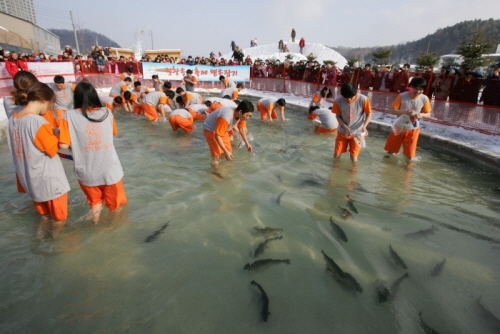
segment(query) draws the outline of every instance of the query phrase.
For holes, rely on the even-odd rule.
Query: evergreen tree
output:
[[[463,64],[464,64],[472,69],[476,69],[476,68],[490,65],[495,59],[491,57],[484,56],[484,54],[491,53],[494,45],[492,39],[485,37],[481,30],[475,29],[472,34],[465,38],[464,40],[460,41],[460,45],[457,49],[457,54],[461,55],[464,59]]]
[[[392,53],[392,48],[380,48],[375,51],[372,52],[372,58],[374,63],[378,65],[383,65],[389,63]]]

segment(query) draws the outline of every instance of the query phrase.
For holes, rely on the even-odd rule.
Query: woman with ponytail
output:
[[[45,84],[38,82],[33,82],[22,92],[16,92],[15,99],[16,104],[24,108],[13,113],[9,119],[9,145],[16,171],[18,191],[27,193],[33,201],[37,212],[42,215],[50,214],[53,219],[60,222],[66,220],[68,215],[68,192],[70,188],[60,159],[58,155],[58,139],[53,133],[52,126],[42,117],[52,106],[55,100],[54,92]]]
[[[113,143],[113,136],[119,134],[116,125],[112,112],[103,106],[94,87],[89,82],[80,82],[76,87],[74,93],[74,110],[68,110],[61,118],[59,148],[67,148],[71,145],[75,165],[74,169],[81,188],[87,197],[93,215],[94,223],[98,222],[103,201],[110,211],[114,211],[127,202],[126,196],[122,180],[124,173]]]
[[[22,101],[25,101],[26,92],[31,85],[35,83],[40,82],[38,80],[32,72],[24,71],[20,71],[15,74],[13,78],[13,82],[14,88],[9,96],[4,96],[4,108],[7,118],[10,118],[14,113],[22,110],[25,106]],[[49,123],[54,128],[58,127],[57,123],[51,111],[49,109],[42,117],[46,119]]]

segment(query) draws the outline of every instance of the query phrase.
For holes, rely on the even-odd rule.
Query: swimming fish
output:
[[[348,209],[338,206],[341,211],[341,214],[344,219],[346,219],[350,216],[352,216],[352,214]]]
[[[283,195],[286,191],[285,189],[280,195],[279,194],[276,200],[277,204],[280,205],[281,199]]]
[[[359,292],[362,292],[363,290],[361,286],[352,275],[348,273],[343,271],[331,258],[327,256],[322,249],[322,253],[326,262],[327,266],[326,270],[330,272],[337,281],[342,284]]]
[[[423,229],[415,232],[405,234],[404,236],[408,238],[415,238],[424,237],[435,233],[433,232],[439,229],[433,225],[433,226],[427,229]]]
[[[289,259],[263,259],[255,261],[252,264],[248,263],[244,266],[244,270],[257,270],[262,267],[269,264],[276,264],[285,263],[289,265],[291,263]]]
[[[481,310],[481,311],[485,318],[489,319],[488,320],[489,325],[495,329],[498,334],[500,331],[500,320],[481,302],[482,296],[481,296],[477,298],[477,302],[478,306]]]
[[[279,240],[283,238],[283,236],[279,236],[279,237],[270,238],[266,240],[259,245],[255,251],[254,256],[255,257],[256,257],[264,252],[265,248],[267,248],[268,243],[274,240]]]
[[[155,241],[164,230],[168,227],[171,220],[169,221],[159,229],[152,234],[148,236],[145,240],[145,242],[150,242]]]
[[[347,199],[348,199],[347,202],[348,207],[355,213],[358,214],[358,212],[354,205],[354,201],[348,196],[350,195],[346,195]]]
[[[279,234],[284,231],[283,230],[282,228],[261,227],[256,226],[254,228],[258,234],[266,236],[270,236],[278,234]]]
[[[253,280],[251,281],[251,285],[254,285],[260,290],[262,299],[262,309],[261,313],[263,321],[266,322],[267,322],[268,317],[271,313],[269,311],[269,299],[266,293],[260,284],[259,284]]]
[[[407,267],[403,260],[399,257],[399,256],[393,249],[391,245],[389,247],[390,255],[397,265],[405,269],[407,269]]]
[[[219,172],[214,171],[211,173],[221,179],[225,179],[224,178]]]
[[[420,323],[422,328],[423,328],[426,334],[439,334],[439,333],[425,323],[422,318],[422,312],[419,312]]]
[[[349,242],[345,233],[340,227],[340,226],[333,221],[332,216],[330,218],[330,224],[333,230],[337,237],[345,242]]]
[[[283,181],[280,175],[277,175],[278,181],[281,183],[283,183]]]
[[[442,271],[444,266],[446,262],[446,259],[444,259],[434,267],[431,272],[431,276],[438,276],[441,272]]]
[[[303,177],[306,179],[300,184],[302,185],[306,185],[315,186],[324,185],[328,184],[329,180],[321,176],[316,173],[299,173],[299,176]]]
[[[397,291],[399,287],[399,286],[404,279],[409,277],[409,273],[406,273],[394,281],[390,288],[390,289],[385,288],[381,289],[378,290],[378,301],[381,303],[385,302],[389,300],[393,300],[396,296]]]

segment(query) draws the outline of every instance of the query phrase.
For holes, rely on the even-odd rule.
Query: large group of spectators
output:
[[[189,66],[203,65],[210,66],[235,66],[242,65],[251,66],[251,77],[256,78],[277,78],[308,82],[331,86],[340,86],[348,81],[364,89],[397,92],[402,92],[408,88],[412,77],[423,77],[428,84],[425,94],[431,98],[472,103],[482,103],[489,105],[500,106],[500,63],[491,66],[491,73],[484,77],[479,71],[475,72],[464,66],[456,67],[452,66],[444,67],[437,73],[432,67],[428,67],[423,71],[412,71],[409,64],[399,67],[382,66],[372,68],[368,63],[364,67],[346,66],[341,69],[331,62],[322,65],[314,59],[313,54],[308,56],[309,61],[281,61],[274,59],[253,59],[249,56],[245,56],[238,46],[232,45],[233,53],[230,59],[223,58],[220,51],[217,56],[213,51],[207,57],[201,56],[182,58],[172,57],[167,54],[160,54],[153,58],[148,55],[143,55],[139,61],[133,55],[127,58],[123,56],[115,57],[108,47],[100,47],[96,46],[88,56],[84,57],[76,55],[70,47],[66,46],[61,54],[56,57],[34,52],[32,55],[22,54],[0,50],[0,61],[5,61],[8,71],[10,66],[25,69],[28,62],[73,62],[75,73],[123,73],[132,68],[133,73],[140,74],[142,70],[141,62],[149,62],[179,64],[185,64]]]

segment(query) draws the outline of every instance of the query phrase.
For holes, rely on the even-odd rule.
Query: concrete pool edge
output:
[[[422,144],[426,146],[431,146],[435,145],[449,153],[460,158],[477,165],[498,171],[498,167],[500,166],[500,154],[488,150],[482,149],[467,143],[458,141],[437,135],[421,131],[419,138],[419,144]],[[372,120],[367,128],[382,132],[388,133],[392,131],[390,123],[388,124]]]

